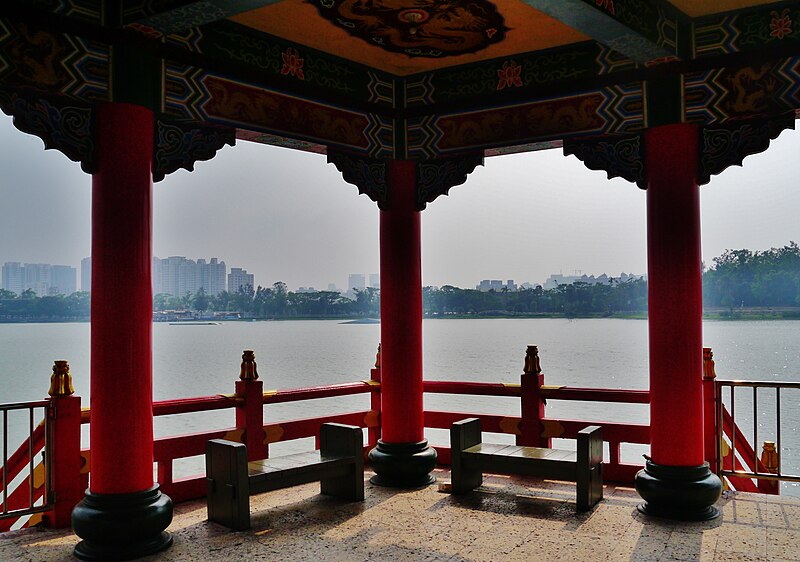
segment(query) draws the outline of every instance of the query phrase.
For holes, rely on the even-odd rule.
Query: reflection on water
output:
[[[368,379],[380,335],[380,325],[342,324],[336,321],[287,321],[283,322],[231,322],[213,326],[154,325],[154,396],[156,400],[233,392],[243,348],[254,348],[265,388],[292,388]],[[539,345],[546,384],[588,387],[647,389],[647,323],[641,320],[486,319],[482,320],[425,320],[424,325],[426,379],[518,383],[527,344]],[[87,405],[89,392],[89,324],[1,324],[0,329],[0,401],[34,400],[46,396],[53,359],[69,359],[76,391]],[[800,321],[717,322],[704,322],[704,344],[713,347],[719,379],[800,380]],[[648,422],[647,406],[549,401],[547,416],[591,420]],[[273,421],[368,409],[368,396],[361,395],[291,404],[271,405],[265,409],[265,420]],[[425,400],[426,409],[519,415],[518,399],[430,395]],[[782,419],[783,471],[800,473],[800,391],[782,396]],[[233,412],[229,410],[156,418],[155,433],[159,436],[233,426]],[[759,395],[759,440],[774,439],[774,400]],[[752,437],[752,414],[737,393],[737,417],[744,432]],[[198,459],[177,463],[176,474],[203,470]],[[278,452],[312,447],[309,440],[272,446]],[[623,460],[635,461],[646,448],[623,447]],[[446,431],[431,430],[427,436],[435,443],[447,443]]]

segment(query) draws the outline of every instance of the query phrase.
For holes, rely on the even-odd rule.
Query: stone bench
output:
[[[577,482],[577,507],[579,511],[591,509],[603,496],[602,467],[603,448],[602,429],[597,426],[590,426],[580,431],[577,440],[577,451],[486,443],[482,443],[480,419],[470,418],[453,423],[451,430],[451,484],[453,493],[464,493],[481,485],[484,472],[508,475],[519,475]]]
[[[208,519],[235,530],[244,530],[250,528],[250,495],[316,481],[321,482],[321,493],[337,497],[349,501],[362,501],[364,497],[363,438],[361,428],[342,424],[326,423],[321,426],[320,437],[320,450],[275,457],[251,462],[247,462],[247,449],[244,444],[218,439],[208,441],[206,447],[207,504]]]

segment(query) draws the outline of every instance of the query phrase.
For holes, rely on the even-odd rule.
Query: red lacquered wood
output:
[[[268,452],[263,427],[264,422],[263,409],[263,382],[259,380],[237,380],[235,386],[237,396],[242,398],[236,409],[236,427],[243,431],[243,442],[247,447],[248,460],[252,461],[267,458]]]
[[[374,414],[374,425],[368,429],[368,441],[369,449],[374,448],[381,437],[380,417],[381,401],[380,385],[381,377],[381,373],[380,368],[372,368],[370,380],[374,386],[375,390],[370,396],[370,406],[371,410]]]
[[[619,423],[580,420],[546,419],[544,424],[552,430],[552,437],[575,439],[579,431],[590,425],[597,425],[602,427],[604,441],[625,443],[650,444],[650,427],[643,424]]]
[[[425,427],[431,428],[448,429],[448,431],[454,422],[469,418],[477,418],[481,420],[482,429],[484,432],[514,434],[519,434],[519,424],[522,418],[514,416],[506,416],[458,412],[424,411]]]
[[[366,381],[359,381],[357,382],[345,383],[315,387],[273,390],[265,392],[263,396],[263,404],[269,404],[293,402],[314,399],[325,398],[358,394],[376,392],[380,392],[380,387],[372,385]]]
[[[214,395],[215,396],[195,397],[160,401],[153,403],[153,415],[158,416],[209,411],[237,407],[237,401],[234,396]]]
[[[704,422],[703,431],[704,451],[705,459],[709,464],[711,472],[717,474],[718,464],[718,446],[717,448],[718,438],[717,420],[718,418],[716,409],[717,403],[717,386],[714,378],[706,378],[705,375],[702,381],[703,403],[703,414]]]
[[[83,498],[85,490],[81,485],[80,471],[81,467],[80,442],[81,436],[81,398],[76,396],[58,396],[51,399],[55,415],[51,422],[51,488],[56,492],[53,510],[49,514],[49,526],[56,528],[66,528],[71,526],[71,513],[76,504]]]
[[[626,390],[568,387],[545,387],[541,387],[541,394],[543,398],[550,399],[603,402],[648,404],[650,400],[650,392],[645,390]]]
[[[152,249],[152,190],[151,163],[153,151],[153,112],[140,106],[120,103],[105,103],[96,107],[96,171],[92,177],[92,293],[91,316],[91,433],[92,467],[91,492],[105,494],[131,493],[149,489],[153,484],[152,339],[152,300],[151,277]]]
[[[422,295],[420,214],[416,209],[416,164],[411,161],[390,161],[388,166],[389,200],[387,209],[380,211],[381,334],[382,420],[382,440],[387,443],[402,443],[419,442],[424,439],[422,367]]]
[[[440,393],[466,395],[500,396],[517,397],[521,396],[521,387],[517,384],[510,384],[483,382],[441,381],[423,381],[423,390],[427,393]]]
[[[704,462],[703,435],[702,370],[702,282],[699,189],[697,183],[698,128],[694,125],[679,124],[650,128],[645,134],[647,158],[648,306],[651,424],[651,454],[653,463],[674,466],[698,466]]]

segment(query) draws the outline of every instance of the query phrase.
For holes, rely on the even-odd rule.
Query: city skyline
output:
[[[223,149],[212,162],[199,162],[193,174],[180,170],[154,186],[154,255],[224,255],[228,264],[244,264],[262,286],[281,280],[291,287],[340,285],[352,271],[378,272],[378,211],[374,203],[358,193],[322,156],[239,141],[236,147]],[[422,216],[423,285],[473,287],[488,274],[518,281],[542,281],[553,272],[581,269],[587,272],[646,272],[645,192],[621,179],[608,180],[557,149],[488,159],[465,182],[429,206]],[[91,178],[57,151],[44,151],[40,140],[15,130],[7,116],[0,119],[0,162],[3,166],[4,201],[0,208],[0,260],[77,264],[90,252]],[[730,168],[701,189],[703,256],[706,264],[729,248],[769,249],[799,238],[795,218],[800,212],[800,194],[794,185],[800,166],[794,155],[800,150],[800,132],[787,130],[774,140],[769,151],[746,158],[743,168]]]

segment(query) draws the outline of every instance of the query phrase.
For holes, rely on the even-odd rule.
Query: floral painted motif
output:
[[[515,86],[519,87],[523,86],[521,76],[522,66],[518,65],[512,60],[503,62],[502,68],[497,70],[499,81],[497,87],[498,91],[507,87],[511,87]]]
[[[786,36],[792,34],[792,21],[789,12],[788,8],[781,11],[780,16],[776,10],[771,12],[772,19],[770,25],[770,36],[775,37],[778,39],[782,39]]]
[[[286,52],[281,54],[283,62],[281,70],[281,75],[290,75],[296,77],[301,80],[304,80],[304,74],[302,68],[304,63],[304,59],[300,58],[298,50],[290,48],[287,48]]]
[[[613,0],[595,0],[597,6],[606,9],[610,14],[615,15],[615,8]]]

